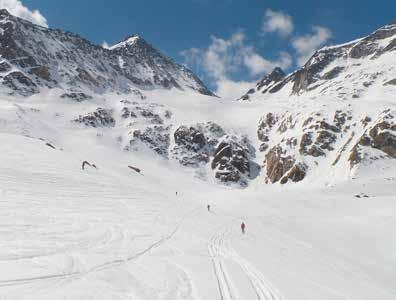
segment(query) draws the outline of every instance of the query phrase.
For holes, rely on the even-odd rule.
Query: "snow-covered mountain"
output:
[[[289,75],[277,68],[237,101],[217,98],[187,69],[171,61],[138,36],[132,36],[107,50],[73,34],[40,27],[12,16],[2,9],[0,16],[0,299],[11,300],[103,299],[176,300],[223,299],[296,300],[396,300],[395,280],[396,276],[395,202],[396,170],[396,25],[387,25],[365,38],[349,43],[318,50],[305,66]],[[241,231],[241,222],[247,225],[245,233]]]
[[[287,76],[278,68],[264,78],[252,89],[238,100],[245,101],[262,102],[267,111],[260,120],[257,135],[261,143],[259,149],[264,155],[263,163],[267,182],[276,182],[301,181],[309,174],[326,174],[344,178],[353,177],[368,165],[377,164],[382,160],[384,165],[376,173],[390,165],[389,160],[396,159],[396,112],[395,108],[396,92],[396,24],[390,24],[379,29],[368,36],[345,44],[323,48],[315,52],[304,66]],[[273,112],[268,108],[277,104]],[[287,102],[286,106],[281,106],[282,102]]]
[[[263,94],[269,98],[272,94],[295,95],[300,95],[304,94],[306,97],[317,96],[330,96],[339,99],[359,98],[371,89],[386,89],[386,86],[394,84],[395,71],[394,52],[396,49],[396,23],[385,26],[377,30],[368,36],[351,42],[340,45],[325,47],[316,51],[304,66],[291,74],[286,76],[281,69],[277,68],[269,75],[259,82],[256,87],[248,92],[245,96],[243,100],[248,100],[256,94]],[[260,97],[264,99],[267,97]]]
[[[40,113],[53,113],[57,118],[51,126],[58,123],[76,129],[76,134],[85,128],[90,128],[98,136],[108,131],[120,151],[139,153],[153,153],[159,158],[184,166],[200,178],[245,187],[255,180],[262,183],[283,183],[315,179],[324,171],[327,175],[325,181],[353,178],[369,165],[378,166],[379,162],[396,159],[395,109],[396,51],[396,24],[387,25],[364,38],[342,45],[326,47],[317,51],[302,68],[288,75],[277,67],[237,102],[222,103],[218,98],[210,97],[210,104],[205,104],[204,114],[195,102],[207,103],[193,95],[214,96],[191,71],[167,58],[138,36],[134,35],[107,49],[97,46],[74,34],[41,27],[12,16],[5,10],[0,10],[1,93],[15,99],[17,95],[25,97],[37,94],[40,99],[50,93],[50,107]],[[14,120],[5,119],[4,122],[18,132],[39,138],[44,138],[32,123],[36,122],[32,112],[17,105]],[[166,99],[189,99],[183,108]],[[30,109],[37,109],[32,101]],[[24,114],[32,115],[26,121]],[[64,134],[60,128],[58,135]]]
[[[87,92],[99,93],[112,92],[127,93],[136,88],[147,89],[162,88],[166,89],[175,88],[183,90],[192,90],[207,95],[213,95],[196,76],[184,66],[176,63],[161,53],[139,36],[132,36],[109,49],[98,46],[75,34],[58,30],[44,28],[13,16],[3,8],[0,12],[0,54],[2,59],[0,65],[2,93],[21,95],[27,96],[38,93],[45,88],[62,88],[66,93]]]

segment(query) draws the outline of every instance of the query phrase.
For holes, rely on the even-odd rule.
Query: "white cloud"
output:
[[[269,71],[278,66],[282,68],[286,68],[290,67],[292,60],[289,54],[285,52],[281,52],[278,60],[272,61],[265,58],[256,52],[254,48],[245,42],[245,35],[241,32],[237,32],[231,36],[228,40],[212,36],[212,42],[207,49],[192,48],[188,50],[182,51],[186,63],[195,69],[199,66],[209,77],[216,79],[223,79],[230,78],[233,73],[242,71],[246,71],[252,76],[257,76]]]
[[[271,71],[276,67],[280,67],[285,69],[291,66],[292,62],[291,56],[285,52],[280,53],[279,59],[272,61],[265,58],[256,52],[254,48],[246,42],[246,38],[243,32],[236,32],[228,39],[224,39],[214,36],[210,37],[212,41],[208,48],[204,49],[193,48],[181,52],[185,59],[185,63],[194,69],[198,73],[203,73],[213,80],[214,78],[217,89],[216,93],[222,97],[231,97],[236,98],[242,95],[248,89],[252,87],[255,83],[243,81],[234,81],[230,78],[236,73],[245,72],[256,79],[263,74]]]
[[[256,82],[236,81],[235,81],[228,79],[223,79],[218,81],[217,82],[217,88],[215,92],[216,94],[217,95],[224,99],[231,100],[235,100],[243,95],[256,84]]]
[[[276,32],[283,36],[287,36],[293,32],[294,28],[293,20],[291,16],[281,11],[274,11],[270,9],[268,9],[265,13],[261,29],[263,33],[272,32]]]
[[[47,21],[45,17],[37,10],[30,10],[25,6],[24,6],[20,0],[0,0],[0,8],[5,9],[7,9],[11,14],[16,16],[27,20],[32,22],[33,23],[46,27],[48,27]]]
[[[272,61],[266,59],[254,52],[250,52],[244,56],[244,62],[249,71],[251,75],[259,75],[268,72],[272,71],[274,68],[279,67],[283,69],[286,69],[290,67],[292,63],[292,58],[289,53],[285,52],[280,52],[280,56],[278,60]]]
[[[327,41],[331,38],[332,32],[327,28],[319,26],[312,26],[312,34],[308,34],[303,36],[297,37],[292,40],[292,47],[296,50],[297,54],[297,61],[300,66],[305,64],[315,51]]]

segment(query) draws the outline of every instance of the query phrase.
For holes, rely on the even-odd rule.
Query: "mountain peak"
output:
[[[286,76],[286,75],[283,70],[279,67],[275,67],[272,72],[268,75],[266,76],[270,77],[279,76],[283,77]]]
[[[275,67],[271,72],[263,77],[257,84],[255,89],[253,88],[249,90],[246,94],[239,99],[240,100],[248,100],[250,99],[250,95],[254,94],[259,91],[261,91],[265,93],[272,88],[279,82],[283,80],[286,76],[286,75],[283,70],[279,67]]]
[[[276,83],[282,80],[286,75],[280,67],[275,67],[272,72],[263,77],[263,79],[257,83],[257,90],[261,90],[264,87],[266,87],[270,85],[273,85],[273,83]]]
[[[140,41],[144,41],[144,39],[140,36],[136,34],[134,34],[127,37],[118,43],[110,47],[109,49],[112,50],[124,47],[127,47],[135,45],[136,43]]]
[[[29,95],[40,92],[41,87],[50,88],[62,88],[66,90],[80,91],[88,89],[95,93],[115,92],[127,93],[133,89],[169,89],[190,90],[207,95],[214,95],[194,73],[162,54],[138,35],[132,35],[107,50],[75,34],[70,33],[55,29],[42,30],[39,26],[28,21],[11,16],[7,10],[3,9],[0,13],[0,30],[2,34],[0,38],[0,55],[3,59],[1,75],[6,76],[2,73],[13,71],[0,84],[0,88],[4,86],[4,93],[11,94]],[[52,46],[62,44],[62,50]],[[12,19],[12,27],[7,20]]]

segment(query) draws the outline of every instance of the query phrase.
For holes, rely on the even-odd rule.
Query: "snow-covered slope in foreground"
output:
[[[30,98],[2,100],[0,150],[2,158],[0,169],[0,243],[0,299],[148,299],[273,299],[330,300],[395,299],[396,257],[396,240],[392,230],[396,226],[394,196],[396,183],[393,160],[386,160],[389,164],[382,170],[383,161],[378,161],[379,172],[367,174],[354,180],[333,185],[325,175],[325,182],[284,186],[263,184],[262,178],[253,181],[247,189],[237,190],[194,177],[190,169],[157,157],[156,153],[122,151],[114,141],[125,128],[117,125],[113,127],[74,127],[71,116],[105,105],[114,105],[124,98],[116,96],[93,100],[87,104],[65,102],[51,95]],[[243,132],[253,138],[256,134],[257,120],[265,110],[262,104],[228,103],[214,102],[211,97],[188,95],[190,102],[185,100],[186,94],[178,92],[153,92],[146,95],[172,111],[175,124],[216,120],[224,127],[237,133]],[[240,233],[241,221],[247,224],[246,236]],[[86,160],[98,168],[86,166],[82,171],[81,164]],[[281,102],[267,109],[281,109]],[[98,118],[106,124],[112,124],[111,120]],[[141,168],[141,174],[127,167]],[[211,204],[211,213],[206,210],[207,204]]]

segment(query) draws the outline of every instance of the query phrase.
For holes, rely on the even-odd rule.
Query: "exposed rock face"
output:
[[[2,73],[10,71],[12,68],[12,67],[8,62],[4,61],[0,63],[0,72],[2,72]]]
[[[115,125],[115,120],[112,115],[113,115],[113,111],[108,109],[98,108],[96,111],[83,116],[79,116],[79,118],[74,120],[73,122],[83,124],[86,126],[91,127],[97,128],[98,127],[114,127]]]
[[[354,169],[355,166],[368,165],[380,160],[396,158],[396,129],[395,118],[396,112],[389,109],[383,112],[375,118],[367,115],[357,117],[352,110],[334,110],[303,112],[268,113],[261,118],[258,127],[258,140],[263,143],[259,148],[264,154],[265,182],[270,183],[276,183],[287,184],[304,180],[311,172],[319,167],[326,169],[332,172],[337,168],[348,171],[349,167]],[[354,176],[354,171],[349,174]],[[343,176],[349,176],[346,172]]]
[[[259,122],[257,135],[260,142],[262,142],[259,150],[265,154],[264,166],[266,171],[265,181],[268,183],[275,183],[279,182],[283,184],[302,181],[306,177],[310,170],[316,168],[320,161],[333,156],[335,152],[344,152],[345,150],[338,149],[338,142],[344,139],[344,134],[347,135],[351,130],[352,116],[350,111],[334,110],[336,111],[302,113],[304,112],[284,113],[267,113]]]
[[[394,44],[394,40],[385,47],[380,49],[379,49],[378,45],[378,41],[391,37],[396,35],[396,25],[388,25],[376,31],[369,36],[355,43],[349,53],[350,57],[357,59],[364,57],[370,56],[374,54],[373,58],[376,58],[388,51],[393,50]]]
[[[168,158],[171,138],[171,116],[164,106],[159,104],[144,101],[147,97],[141,93],[133,93],[133,98],[136,100],[121,100],[118,113],[120,119],[119,123],[120,127],[124,129],[124,134],[118,137],[119,142],[125,151],[140,151],[147,152],[148,149],[153,151],[158,154],[163,158]]]
[[[2,10],[0,17],[0,29],[2,33],[0,37],[0,54],[3,60],[0,66],[0,72],[5,72],[12,67],[18,70],[18,77],[22,80],[22,75],[30,80],[29,84],[24,78],[22,84],[29,86],[23,89],[14,84],[10,84],[10,77],[5,83],[16,93],[26,96],[34,93],[42,87],[52,88],[57,87],[73,92],[82,92],[87,89],[95,93],[111,92],[130,93],[138,88],[143,89],[163,88],[167,89],[174,88],[185,90],[192,90],[207,95],[213,95],[204,85],[197,76],[184,66],[176,63],[158,51],[142,38],[138,36],[131,36],[109,49],[98,46],[77,35],[59,30],[49,29],[38,26],[27,21],[10,15],[6,10]]]
[[[258,149],[262,152],[268,149],[269,135],[269,133],[273,127],[274,127],[278,120],[278,117],[276,116],[272,113],[269,113],[261,119],[258,126],[257,137],[258,135],[258,140],[262,143]]]
[[[304,164],[300,164],[302,163],[298,164],[295,164],[280,181],[281,184],[285,184],[289,182],[289,181],[296,182],[302,181],[305,178],[306,174],[306,170],[307,166]]]
[[[379,155],[395,159],[396,157],[396,126],[394,112],[387,111],[369,128],[368,128],[353,147],[350,153],[349,160],[351,168],[365,161],[367,162],[377,160]],[[369,150],[372,149],[378,150],[376,153]]]
[[[2,84],[5,86],[9,88],[9,94],[13,95],[14,94],[19,94],[25,96],[29,96],[35,94],[39,92],[38,86],[28,77],[26,76],[21,72],[20,72],[15,71],[10,73],[3,78]]]
[[[208,163],[215,150],[215,148],[220,138],[222,138],[225,134],[224,130],[218,125],[212,122],[201,123],[191,126],[181,126],[174,132],[175,145],[172,151],[172,156],[184,166],[199,167],[200,165]]]
[[[225,183],[237,183],[243,186],[247,186],[251,173],[252,161],[251,163],[252,148],[247,138],[238,139],[237,137],[231,137],[227,136],[217,145],[211,165],[212,168],[215,172],[215,177]]]
[[[170,129],[171,128],[159,125],[156,125],[151,127],[147,127],[143,130],[135,130],[132,135],[133,137],[130,141],[129,147],[124,150],[129,150],[135,148],[139,151],[139,145],[142,144],[146,146],[154,151],[158,154],[166,158],[168,157],[168,151],[170,143]]]
[[[294,166],[295,160],[292,156],[286,155],[286,151],[285,151],[279,146],[275,146],[270,149],[266,155],[266,166],[267,178],[271,183],[275,183],[281,180],[282,177]]]
[[[73,93],[66,93],[61,95],[61,98],[64,99],[68,99],[72,100],[76,102],[81,102],[94,99],[93,98],[93,97],[84,93],[75,93],[71,92]]]
[[[234,184],[245,187],[258,167],[253,161],[255,151],[246,137],[240,137],[227,135],[225,131],[218,125],[212,122],[208,122],[187,126],[183,125],[178,127],[174,134],[175,144],[171,151],[172,157],[184,166],[196,168],[199,173],[205,172],[207,164],[211,161],[210,167],[214,172],[214,176],[221,182],[227,184]]]
[[[148,125],[153,124],[158,125],[162,125],[165,123],[163,118],[170,119],[166,111],[163,111],[162,106],[154,103],[147,103],[131,102],[124,104],[128,104],[122,108],[120,114],[123,119],[133,122],[129,124],[133,124],[135,122]]]

